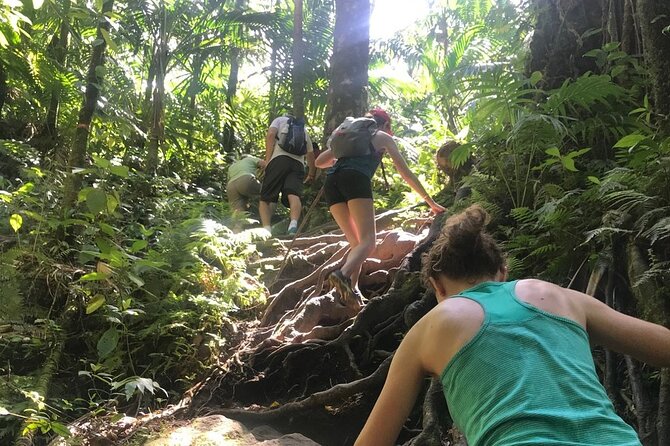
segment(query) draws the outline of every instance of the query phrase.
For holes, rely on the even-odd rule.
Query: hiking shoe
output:
[[[338,292],[341,301],[345,306],[352,302],[358,303],[357,297],[351,285],[351,280],[347,277],[338,269],[332,272],[329,276],[329,282],[334,289]]]
[[[291,235],[295,235],[297,233],[298,229],[297,225],[296,227],[289,227],[287,231],[287,234]]]

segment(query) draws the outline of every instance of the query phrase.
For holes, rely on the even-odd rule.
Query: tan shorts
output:
[[[233,210],[242,211],[246,211],[250,199],[257,199],[260,193],[261,188],[261,184],[253,175],[245,175],[228,183],[226,189],[228,200]]]

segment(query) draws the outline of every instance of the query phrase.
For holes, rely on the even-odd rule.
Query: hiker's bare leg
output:
[[[270,203],[265,201],[259,200],[259,212],[262,226],[267,227],[271,226],[271,220],[274,210],[274,203]]]
[[[346,203],[337,203],[332,205],[329,209],[333,217],[345,236],[350,246],[351,250],[359,244],[359,237],[350,215],[348,207]]]
[[[299,220],[302,208],[301,200],[299,196],[290,194],[289,193],[288,197],[290,212],[290,219],[297,221]]]
[[[341,269],[343,274],[350,277],[353,289],[358,289],[358,281],[362,266],[365,261],[374,250],[376,245],[376,230],[373,200],[369,198],[357,198],[347,202],[349,213],[354,223],[356,230],[359,235],[359,244],[350,251],[344,266]]]

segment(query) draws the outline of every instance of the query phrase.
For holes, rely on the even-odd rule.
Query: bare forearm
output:
[[[323,169],[330,167],[334,164],[335,160],[331,150],[327,149],[320,154],[316,159],[315,163],[316,167]]]
[[[266,137],[265,146],[266,150],[265,155],[265,159],[266,163],[270,161],[271,158],[273,153],[275,140],[275,136],[269,133]]]

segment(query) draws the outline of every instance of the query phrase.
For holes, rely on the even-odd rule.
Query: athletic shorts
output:
[[[228,183],[226,190],[229,203],[234,210],[242,211],[246,211],[250,199],[256,199],[260,193],[261,185],[259,181],[252,175],[243,175]]]
[[[272,203],[277,203],[280,192],[282,195],[282,203],[287,204],[287,195],[295,195],[301,198],[303,187],[303,182],[305,174],[304,169],[304,165],[300,162],[289,157],[280,155],[270,161],[266,168],[262,184],[260,196],[261,201]]]
[[[352,199],[365,198],[373,199],[371,181],[367,176],[362,173],[352,169],[340,169],[326,177],[324,193],[329,206],[339,203],[345,203]]]

